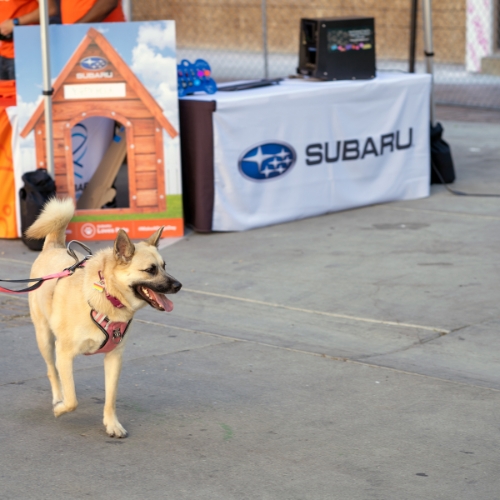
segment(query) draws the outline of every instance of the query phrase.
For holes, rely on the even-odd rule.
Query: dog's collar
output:
[[[85,355],[89,355],[101,353],[107,353],[112,351],[120,344],[124,337],[132,320],[125,322],[113,322],[105,315],[96,311],[89,303],[90,307],[91,307],[90,316],[92,320],[99,328],[103,332],[106,337],[104,341],[101,345],[98,350],[92,353],[85,353]]]
[[[106,297],[111,303],[115,307],[119,309],[126,307],[118,298],[109,294],[106,289],[105,280],[102,271],[98,271],[99,277],[99,281],[93,284],[94,289],[95,289],[101,293],[104,292]]]

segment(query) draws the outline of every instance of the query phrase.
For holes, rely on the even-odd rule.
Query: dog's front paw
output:
[[[66,413],[74,411],[76,409],[76,405],[70,407],[66,405],[63,401],[59,401],[53,405],[53,412],[56,418]]]
[[[104,424],[106,428],[106,432],[110,437],[125,438],[129,435],[128,434],[124,427],[117,421],[119,420],[114,420],[113,422],[107,423],[104,420]]]

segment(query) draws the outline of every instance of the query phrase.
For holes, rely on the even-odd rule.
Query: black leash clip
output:
[[[77,268],[83,266],[85,262],[93,256],[93,254],[90,248],[84,244],[76,240],[71,240],[67,245],[67,251],[69,255],[75,259],[75,264],[65,269],[66,270],[70,271],[71,274],[73,274]],[[76,244],[83,248],[87,253],[81,261],[79,259],[75,251],[71,246],[72,244]]]

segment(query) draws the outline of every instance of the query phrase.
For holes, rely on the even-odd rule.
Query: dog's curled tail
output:
[[[67,226],[74,215],[75,209],[73,200],[70,198],[60,200],[56,198],[51,198],[45,205],[41,213],[33,224],[26,230],[25,235],[31,239],[41,239],[45,237],[44,249],[48,248],[49,245],[65,247],[65,232]]]

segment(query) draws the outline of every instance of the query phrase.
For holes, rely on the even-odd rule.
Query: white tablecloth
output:
[[[214,95],[198,94],[187,99],[216,100],[216,110],[213,114],[214,142],[214,208],[212,229],[216,231],[243,230],[376,203],[425,197],[429,194],[430,161],[429,140],[429,106],[431,79],[427,74],[395,73],[379,73],[373,81],[306,82],[299,80],[287,80],[276,86],[236,92],[218,92]]]

